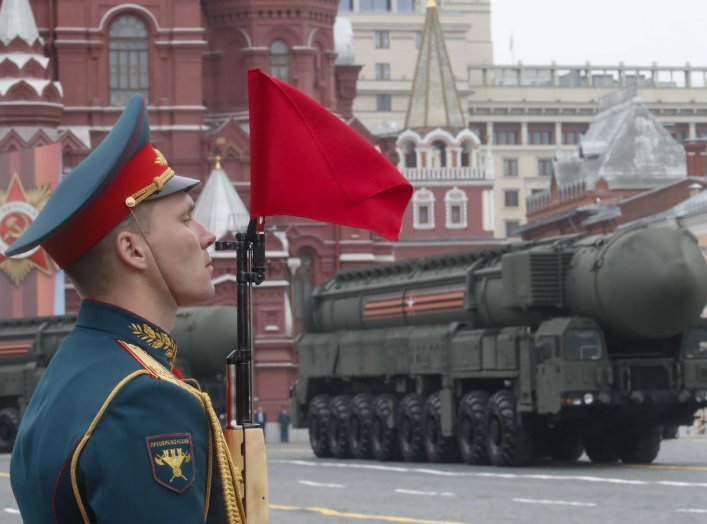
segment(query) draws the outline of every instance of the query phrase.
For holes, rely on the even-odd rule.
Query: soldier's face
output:
[[[194,203],[191,197],[185,192],[179,192],[155,201],[151,217],[148,238],[157,261],[163,277],[176,302],[181,306],[198,304],[214,295],[214,287],[211,280],[213,271],[212,260],[206,249],[215,241],[215,235],[203,227],[192,215]]]

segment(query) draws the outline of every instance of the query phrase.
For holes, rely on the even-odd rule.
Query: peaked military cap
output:
[[[141,95],[133,95],[113,128],[96,149],[61,182],[35,220],[15,242],[5,251],[5,256],[19,255],[41,245],[61,268],[69,266],[98,242],[129,214],[130,210],[144,200],[160,198],[176,192],[186,190],[198,184],[198,180],[175,175],[163,155],[150,144],[150,132],[146,101]]]

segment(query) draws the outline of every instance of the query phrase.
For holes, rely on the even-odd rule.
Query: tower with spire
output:
[[[44,42],[39,33],[29,0],[4,0],[0,6],[0,151],[11,151],[61,142],[65,157],[71,157],[74,164],[89,152],[90,144],[87,135],[68,126],[60,126],[64,108],[62,82],[53,79],[51,59],[45,54]]]
[[[428,0],[424,28],[403,131],[398,137],[396,143],[400,169],[416,189],[401,234],[401,243],[395,247],[396,258],[458,250],[476,244],[488,244],[493,235],[493,164],[489,145],[483,152],[479,137],[467,127],[467,119],[460,102],[435,0]],[[425,244],[426,251],[420,252],[420,244]]]

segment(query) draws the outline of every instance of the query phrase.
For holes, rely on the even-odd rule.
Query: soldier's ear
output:
[[[121,231],[116,235],[114,245],[119,260],[130,267],[137,269],[143,270],[148,267],[148,247],[142,236],[130,231]]]

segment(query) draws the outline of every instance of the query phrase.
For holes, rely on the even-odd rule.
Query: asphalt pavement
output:
[[[321,459],[314,457],[306,442],[280,443],[272,442],[267,445],[269,471],[271,524],[351,524],[355,522],[422,524],[514,524],[518,523],[571,524],[676,524],[707,523],[707,438],[696,437],[664,441],[661,452],[654,464],[645,466],[607,465],[592,464],[584,457],[575,463],[537,462],[526,468],[471,467],[462,464],[386,463],[371,461]],[[9,455],[0,455],[0,524],[16,524],[21,522],[9,483]]]

